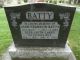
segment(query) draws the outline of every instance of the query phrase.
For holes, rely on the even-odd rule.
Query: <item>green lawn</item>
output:
[[[11,36],[10,32],[7,21],[4,10],[0,8],[0,53],[4,52],[9,45],[11,41]]]
[[[80,60],[80,12],[76,12],[74,18],[73,22],[70,33],[68,38],[70,46],[72,49],[72,50],[77,58],[77,60]]]
[[[79,58],[80,54],[80,46],[79,48],[80,42],[80,13],[78,12],[76,12],[75,15],[74,19],[71,30],[69,36],[68,41],[69,39],[69,44],[72,50],[77,58],[77,60],[80,60],[80,56]],[[0,54],[5,51],[8,46],[9,46],[12,41],[12,39],[8,25],[7,21],[4,10],[1,8],[0,9]]]

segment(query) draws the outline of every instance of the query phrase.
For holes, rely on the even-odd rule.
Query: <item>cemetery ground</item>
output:
[[[78,60],[80,60],[80,46],[79,48],[80,42],[80,12],[76,12],[74,18],[73,25],[72,23],[71,31],[70,31],[68,39],[69,43],[69,44],[77,59]],[[3,8],[0,8],[0,55],[7,50],[7,49],[11,43],[12,41],[11,33],[10,32],[8,24],[5,13]]]

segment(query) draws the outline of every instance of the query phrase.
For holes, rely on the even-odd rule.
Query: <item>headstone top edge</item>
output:
[[[67,7],[76,8],[75,6],[64,5],[60,5],[51,3],[43,2],[37,2],[33,3],[29,3],[21,4],[12,5],[10,4],[2,6],[5,8],[6,7],[16,7],[28,5],[35,4],[48,4],[52,5],[57,6]]]
[[[34,4],[38,4],[43,3],[44,4],[48,4],[50,3],[42,2],[38,2],[32,3],[34,2],[30,3],[29,2],[27,3],[22,4],[10,5],[12,4],[3,6],[6,7],[17,7],[27,5]]]

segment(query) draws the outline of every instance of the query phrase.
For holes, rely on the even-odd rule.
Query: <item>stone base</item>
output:
[[[68,45],[65,46],[65,48],[59,48],[55,47],[57,48],[51,47],[18,47],[16,48],[13,44],[9,49],[9,53],[12,59],[13,60],[76,60],[75,57],[72,52]]]

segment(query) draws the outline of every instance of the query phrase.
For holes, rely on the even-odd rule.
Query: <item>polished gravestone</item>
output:
[[[12,34],[13,40],[15,44],[16,47],[27,46],[35,46],[48,47],[46,46],[51,47],[65,47],[65,46],[68,36],[70,29],[73,19],[74,13],[75,13],[75,9],[74,7],[60,6],[51,4],[43,3],[32,3],[34,4],[29,4],[18,6],[11,6],[5,7],[5,10],[6,14],[10,29]]]
[[[75,7],[62,6],[50,4],[44,3],[31,3],[33,4],[29,4],[17,6],[12,6],[4,7],[5,9],[6,14],[9,25],[12,35],[14,43],[9,49],[9,53],[12,59],[13,60],[76,60],[74,56],[72,56],[72,52],[68,45],[66,43],[70,29],[73,19],[75,11]],[[64,47],[66,48],[63,48]]]

